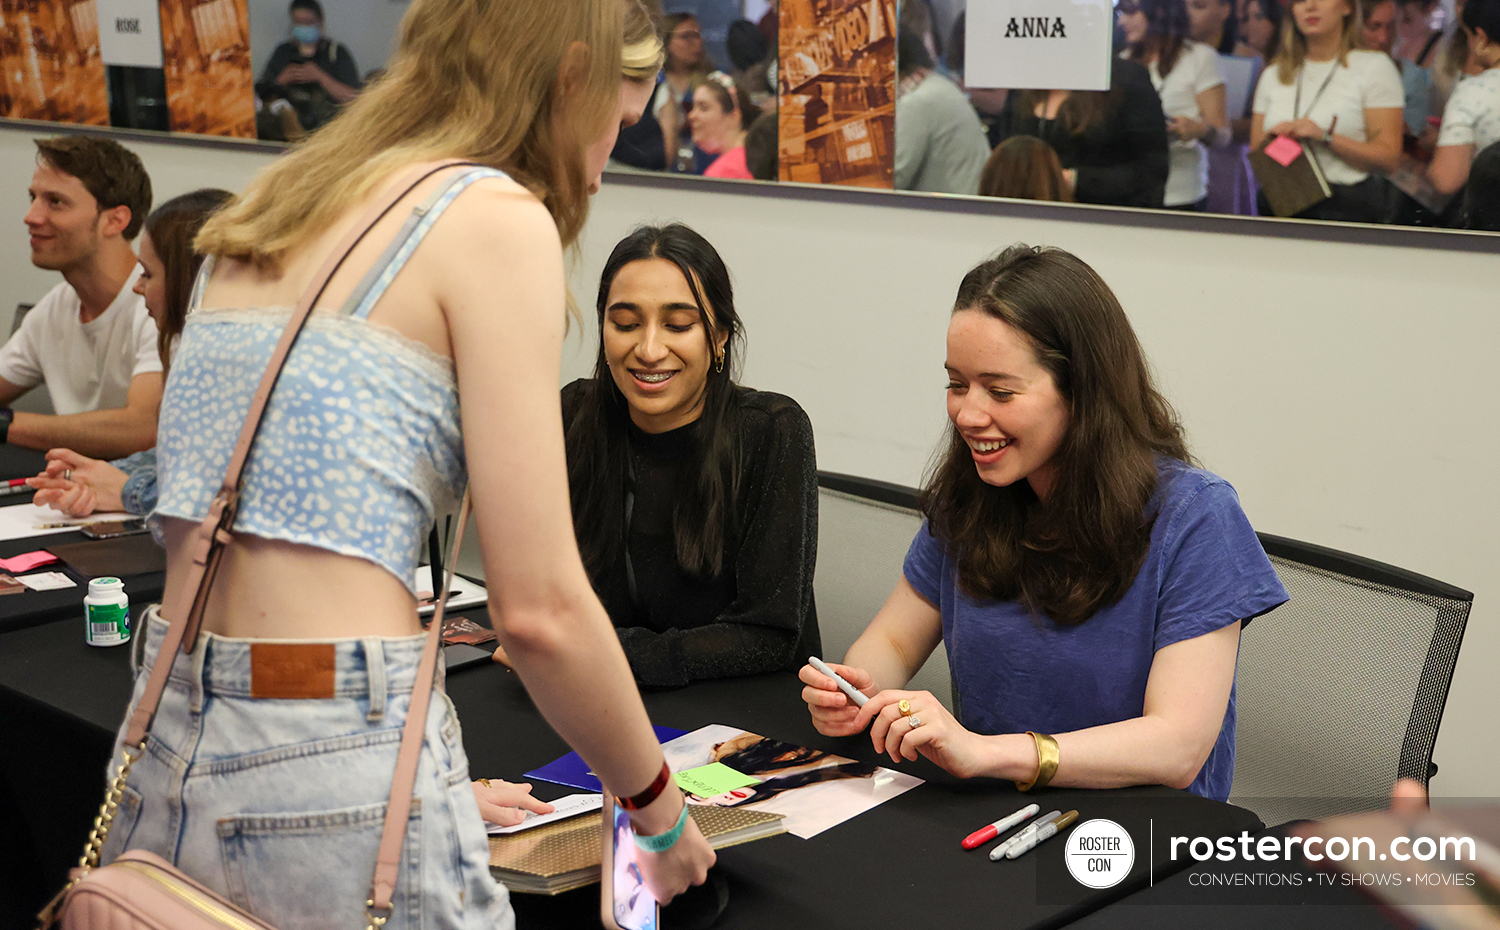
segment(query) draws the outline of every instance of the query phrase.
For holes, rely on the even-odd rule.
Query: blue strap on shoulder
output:
[[[339,311],[339,315],[365,319],[445,209],[471,184],[483,178],[509,176],[500,170],[481,166],[475,166],[453,173],[444,179],[433,193],[414,209],[381,256],[371,267]]]

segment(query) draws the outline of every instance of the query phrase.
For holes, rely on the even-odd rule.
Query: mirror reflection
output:
[[[1500,0],[1115,0],[1110,90],[977,87],[965,82],[967,57],[987,54],[966,36],[967,0],[664,0],[665,66],[640,122],[622,130],[611,161],[619,169],[726,178],[892,186],[909,191],[1454,228],[1496,229],[1500,118]],[[296,142],[331,119],[386,65],[406,0],[171,0],[162,4],[164,35],[196,55],[170,54],[166,69],[100,62],[98,24],[92,0],[4,0],[1,97],[13,116]],[[254,114],[226,111],[212,75],[245,67],[255,87]],[[186,97],[203,97],[203,106],[184,108]]]

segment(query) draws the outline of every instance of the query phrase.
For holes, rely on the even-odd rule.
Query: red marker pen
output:
[[[973,849],[985,843],[1003,831],[1011,828],[1038,813],[1039,805],[1035,803],[1031,803],[1010,815],[983,828],[969,835],[961,842],[964,849]]]

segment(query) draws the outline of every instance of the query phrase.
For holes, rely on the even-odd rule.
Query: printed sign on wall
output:
[[[780,34],[779,103],[778,113],[780,180],[887,188],[893,186],[896,4],[893,0],[781,0],[779,11]]]
[[[164,61],[171,129],[175,132],[256,138],[253,81],[250,57],[247,0],[160,0],[163,29]]]
[[[109,125],[109,112],[104,65],[100,57],[98,12],[94,0],[69,3],[65,0],[0,0],[0,117],[99,125]]]
[[[98,11],[101,52],[105,65],[161,68],[163,64],[160,17],[157,0],[96,0]]]
[[[1109,90],[1113,13],[1110,0],[968,0],[964,79],[967,86],[979,88]]]

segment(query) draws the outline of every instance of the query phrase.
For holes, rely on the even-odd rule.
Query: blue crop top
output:
[[[466,479],[455,370],[451,361],[391,329],[367,322],[368,314],[443,211],[469,184],[486,177],[507,177],[497,169],[469,168],[453,172],[411,216],[338,313],[313,312],[290,353],[249,456],[234,531],[364,558],[388,569],[412,591],[420,546],[437,513],[453,509]],[[213,266],[205,261],[164,393],[158,428],[159,499],[150,521],[159,540],[163,516],[201,522],[222,482],[252,398],[291,315],[290,308],[200,310],[201,290]]]

